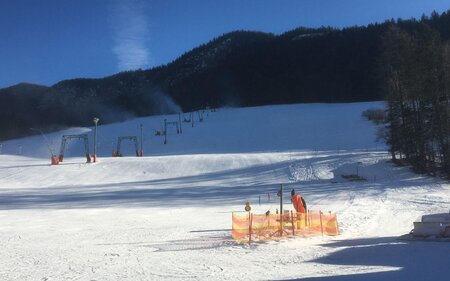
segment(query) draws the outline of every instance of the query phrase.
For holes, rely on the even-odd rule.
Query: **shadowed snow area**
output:
[[[375,142],[375,126],[360,116],[365,109],[383,107],[381,101],[371,103],[286,105],[245,108],[230,108],[194,114],[194,124],[181,122],[182,134],[177,134],[175,125],[168,126],[167,143],[154,133],[161,131],[165,120],[173,122],[189,118],[190,114],[146,117],[115,124],[98,126],[98,163],[86,163],[83,142],[69,141],[63,162],[58,165],[50,165],[50,150],[58,155],[62,135],[87,133],[93,152],[93,128],[79,128],[0,143],[0,246],[2,250],[0,265],[0,280],[294,280],[448,280],[450,270],[447,265],[450,249],[450,243],[399,240],[399,236],[408,233],[413,227],[412,223],[424,214],[448,212],[450,208],[450,184],[446,181],[411,173],[407,167],[398,167],[390,163],[385,145]],[[236,244],[231,238],[231,212],[244,210],[245,201],[249,201],[255,213],[274,212],[280,207],[276,193],[281,183],[284,187],[284,209],[292,209],[288,195],[293,188],[304,196],[310,209],[336,212],[342,234],[336,237],[299,238],[247,245]],[[143,143],[144,157],[135,157],[134,144],[124,140],[121,149],[122,157],[111,157],[119,136],[136,136],[140,142],[140,124],[143,124]]]

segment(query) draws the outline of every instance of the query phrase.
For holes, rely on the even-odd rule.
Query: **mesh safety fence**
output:
[[[283,215],[279,214],[255,214],[248,212],[232,213],[232,237],[239,242],[248,242],[264,240],[272,240],[279,239],[283,237],[292,236],[339,235],[339,229],[336,214],[328,213],[324,213],[320,211],[308,211],[307,214],[303,213],[289,212],[286,211]]]

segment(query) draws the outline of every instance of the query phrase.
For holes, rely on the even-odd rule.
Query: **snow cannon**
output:
[[[59,157],[55,155],[52,155],[51,158],[51,165],[59,165]]]

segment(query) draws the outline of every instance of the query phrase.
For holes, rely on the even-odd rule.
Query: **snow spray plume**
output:
[[[216,105],[223,107],[240,107],[241,105],[241,101],[239,97],[238,91],[235,86],[235,82],[230,74],[223,74],[219,77],[218,82],[218,104]]]
[[[116,106],[99,104],[96,109],[97,113],[96,115],[98,115],[103,123],[107,123],[118,122],[127,120],[132,119],[136,117],[136,115],[129,111],[123,109]]]
[[[144,5],[142,1],[138,0],[116,0],[112,2],[109,11],[109,19],[114,38],[114,44],[113,51],[118,60],[118,67],[120,71],[129,70],[133,70],[141,68],[147,68],[150,64],[150,52],[145,46],[148,36],[148,26],[143,12],[144,10]]]
[[[170,114],[182,112],[182,110],[180,106],[176,104],[172,98],[162,92],[163,91],[156,90],[149,95],[149,97],[152,101],[152,111],[153,113],[158,115],[163,114]]]
[[[224,107],[228,107],[232,108],[235,107],[239,107],[242,105],[238,96],[230,92],[226,92],[222,98],[222,106]]]

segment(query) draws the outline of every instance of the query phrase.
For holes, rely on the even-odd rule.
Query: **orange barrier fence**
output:
[[[273,240],[288,236],[303,236],[326,235],[334,236],[339,234],[339,229],[336,214],[326,213],[319,211],[310,211],[306,214],[286,211],[283,215],[279,214],[254,214],[249,212],[243,213],[232,213],[232,237],[239,242],[248,242],[264,240]]]

